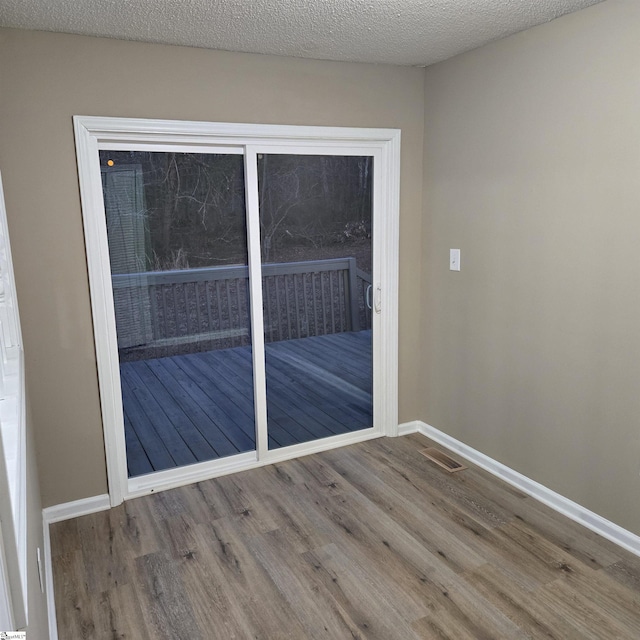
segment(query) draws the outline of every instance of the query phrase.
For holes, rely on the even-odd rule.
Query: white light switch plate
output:
[[[450,267],[449,267],[451,271],[460,271],[460,249],[450,249]]]

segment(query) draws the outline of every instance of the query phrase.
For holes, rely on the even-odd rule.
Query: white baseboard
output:
[[[571,500],[499,462],[439,430],[421,421],[400,425],[400,434],[405,434],[418,432],[456,453],[467,460],[480,467],[565,516],[575,521],[605,538],[636,555],[640,556],[640,537]]]
[[[423,424],[425,424],[418,420],[409,422],[398,424],[398,436],[402,436],[411,434],[419,432]]]
[[[46,523],[50,524],[61,521],[78,517],[105,510],[110,509],[110,500],[107,494],[100,495],[48,507],[43,510],[43,517]]]

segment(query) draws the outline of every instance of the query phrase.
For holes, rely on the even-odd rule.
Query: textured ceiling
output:
[[[416,65],[427,65],[596,3],[601,0],[0,0],[0,26],[72,33],[227,50],[322,59]]]

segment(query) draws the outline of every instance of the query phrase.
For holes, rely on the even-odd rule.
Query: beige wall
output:
[[[424,341],[421,418],[429,423],[640,535],[640,166],[640,2],[611,0],[426,69],[424,279],[423,315]],[[448,248],[461,248],[461,273],[448,272]]]
[[[422,171],[424,111],[423,73],[420,69],[324,62],[239,54],[15,30],[0,30],[0,48],[2,95],[0,102],[0,168],[3,176],[22,320],[44,507],[103,493],[107,490],[103,442],[72,125],[73,114],[219,121],[398,128],[402,130],[400,345],[400,420],[414,419],[419,411],[417,395],[419,314]]]

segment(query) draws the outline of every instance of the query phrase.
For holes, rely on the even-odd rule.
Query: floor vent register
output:
[[[449,472],[455,472],[467,469],[467,467],[440,450],[435,448],[430,447],[419,451],[422,455],[431,460]]]

